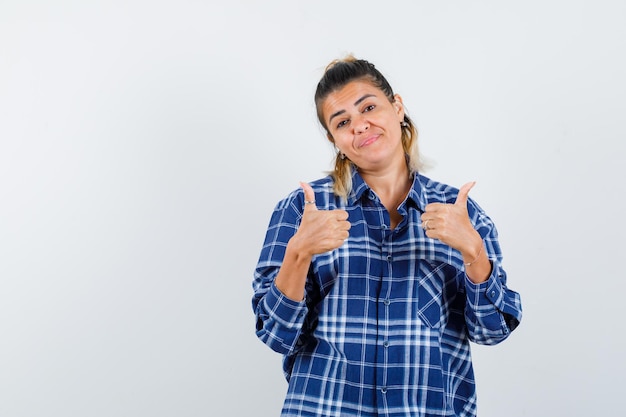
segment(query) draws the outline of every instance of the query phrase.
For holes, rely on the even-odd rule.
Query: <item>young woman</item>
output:
[[[315,97],[318,118],[338,152],[333,174],[308,184],[304,183],[275,206],[255,272],[253,306],[258,337],[274,350],[284,355],[284,371],[289,385],[281,416],[476,416],[476,395],[469,343],[496,344],[507,338],[520,322],[522,313],[520,296],[508,288],[496,228],[488,216],[467,194],[475,183],[468,183],[457,189],[421,175],[416,130],[405,111],[402,98],[394,92],[383,75],[371,63],[351,57],[330,63],[318,85]]]

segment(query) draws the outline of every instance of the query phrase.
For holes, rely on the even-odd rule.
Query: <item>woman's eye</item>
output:
[[[366,107],[365,106],[364,112],[367,112],[372,110],[376,107],[374,105],[370,105]]]
[[[340,128],[346,125],[348,121],[346,120],[342,120],[344,121],[340,121],[337,126],[337,128]]]

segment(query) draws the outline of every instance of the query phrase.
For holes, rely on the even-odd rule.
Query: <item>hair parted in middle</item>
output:
[[[334,60],[327,66],[322,77],[317,86],[315,94],[315,103],[318,120],[325,130],[329,141],[334,144],[334,140],[323,118],[322,109],[325,99],[332,93],[339,90],[352,81],[366,81],[382,91],[391,103],[395,102],[394,93],[387,80],[373,64],[365,60],[356,58],[351,54],[343,58]],[[417,129],[405,110],[402,126],[402,145],[406,156],[407,166],[411,175],[417,172],[422,166],[417,143]],[[334,180],[334,193],[346,199],[352,189],[352,171],[353,163],[339,151],[335,158],[334,170],[330,173]]]

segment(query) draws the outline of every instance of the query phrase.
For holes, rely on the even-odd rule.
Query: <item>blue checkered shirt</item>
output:
[[[311,183],[318,209],[343,209],[348,212],[351,225],[350,236],[340,248],[313,257],[307,277],[304,300],[300,302],[286,298],[274,284],[288,241],[295,233],[303,214],[304,194],[298,189],[278,203],[273,212],[254,275],[252,304],[256,317],[256,335],[272,349],[284,355],[284,371],[289,385],[281,416],[421,416],[476,416],[476,394],[469,342],[492,345],[503,341],[518,326],[522,313],[520,296],[506,287],[506,274],[501,265],[502,257],[495,225],[471,197],[468,201],[468,211],[472,223],[484,240],[485,248],[493,266],[490,278],[482,284],[473,284],[465,274],[463,260],[458,251],[434,239],[428,238],[421,226],[420,216],[428,202],[454,203],[459,190],[415,174],[411,191],[397,210],[404,217],[395,229],[391,229],[389,215],[378,197],[355,171],[353,175],[353,191],[345,201],[333,194],[333,183],[330,176]]]

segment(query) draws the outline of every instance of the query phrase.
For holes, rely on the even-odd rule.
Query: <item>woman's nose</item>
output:
[[[363,133],[369,129],[369,122],[363,117],[357,117],[352,121],[355,134]]]

